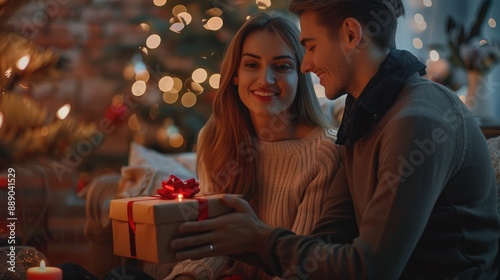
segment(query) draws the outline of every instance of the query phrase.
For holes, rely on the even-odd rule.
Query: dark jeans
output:
[[[128,265],[124,265],[113,269],[105,276],[104,280],[156,280],[136,267]],[[59,266],[63,271],[63,280],[101,280],[93,275],[85,269],[77,264],[69,263],[65,263]]]

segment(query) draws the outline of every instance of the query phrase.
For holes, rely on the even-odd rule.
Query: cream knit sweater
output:
[[[272,142],[259,142],[259,153],[257,166],[258,184],[261,188],[258,194],[260,219],[270,226],[287,228],[299,234],[306,235],[311,231],[322,210],[325,199],[339,165],[340,159],[340,147],[335,144],[336,136],[336,131],[332,129],[324,130],[319,128],[314,130],[307,136],[301,139]],[[199,279],[219,279],[222,275],[235,274],[242,275],[244,279],[268,279],[269,277],[257,268],[240,262],[234,262],[225,257],[212,257],[196,261],[185,261],[177,264],[170,275],[166,279],[173,279],[180,274],[187,274],[192,275]],[[207,183],[207,171],[200,175],[200,186],[204,186],[203,191],[210,192],[211,188]]]

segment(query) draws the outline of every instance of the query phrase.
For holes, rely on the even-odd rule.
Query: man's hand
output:
[[[171,248],[177,252],[175,256],[176,260],[193,259],[199,259],[211,256],[233,254],[239,254],[247,252],[255,252],[272,229],[258,218],[248,203],[244,200],[236,196],[230,195],[224,195],[223,202],[230,207],[234,209],[234,212],[211,219],[201,221],[189,222],[180,225],[179,232],[190,236],[174,239],[171,243]]]

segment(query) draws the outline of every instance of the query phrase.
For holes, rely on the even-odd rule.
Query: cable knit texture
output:
[[[257,159],[258,186],[262,186],[258,193],[260,219],[269,225],[275,227],[282,227],[290,229],[298,234],[305,235],[309,234],[320,215],[329,188],[338,169],[340,161],[340,147],[335,144],[336,136],[336,131],[332,129],[325,130],[318,128],[302,139],[267,142],[260,141],[258,145],[260,153]],[[173,279],[180,274],[188,274],[194,276],[198,279],[218,279],[224,275],[237,274],[242,275],[244,279],[272,279],[257,268],[240,262],[231,261],[224,257],[213,257],[197,261],[185,261],[178,264],[166,279]],[[209,173],[200,171],[200,185],[205,192],[213,192],[213,186],[207,185]],[[204,140],[200,135],[200,141]]]
[[[500,186],[500,137],[495,137],[487,140],[488,145],[490,152],[493,168],[495,172],[496,180],[498,186]]]

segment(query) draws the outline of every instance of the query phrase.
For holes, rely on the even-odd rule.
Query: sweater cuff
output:
[[[291,231],[284,228],[275,228],[266,236],[259,252],[260,257],[263,262],[263,265],[261,265],[261,268],[266,271],[267,274],[272,275],[282,275],[283,271],[282,265],[278,256],[276,248],[278,244],[280,238],[292,235],[296,235]]]

